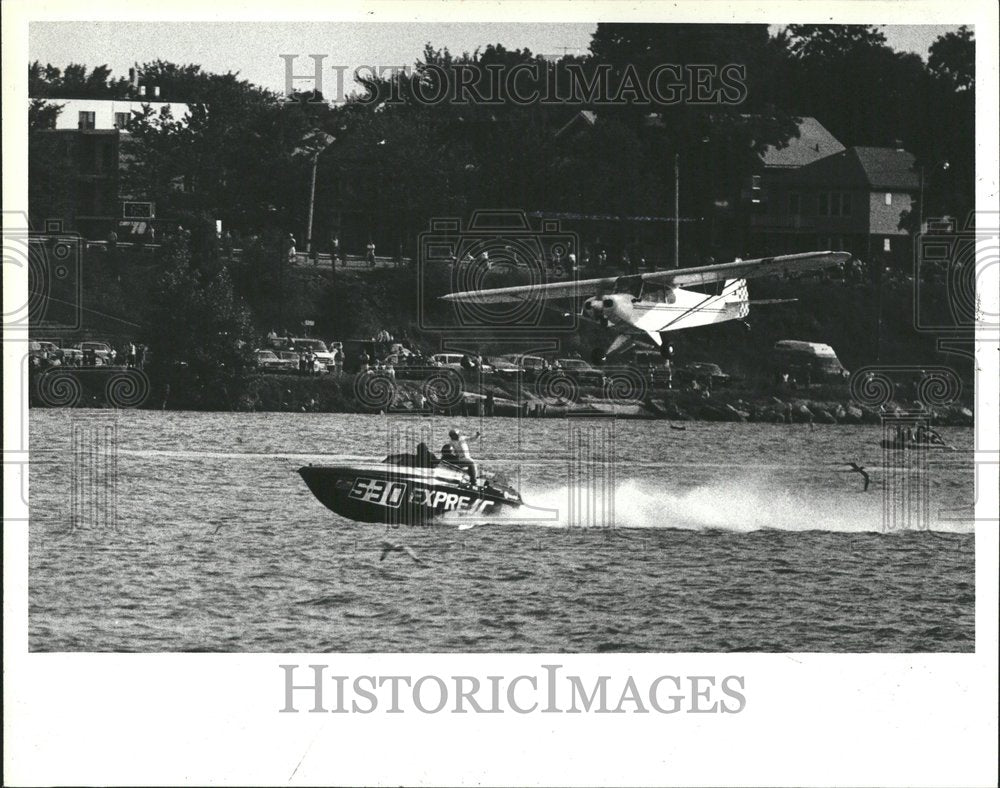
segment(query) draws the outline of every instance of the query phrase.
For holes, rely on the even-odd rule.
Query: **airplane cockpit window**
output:
[[[643,281],[641,276],[623,276],[616,279],[614,291],[617,294],[630,294],[635,298],[639,298],[643,293]]]

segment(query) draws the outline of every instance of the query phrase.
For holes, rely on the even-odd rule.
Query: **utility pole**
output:
[[[307,256],[311,256],[313,243],[312,233],[318,161],[320,154],[331,146],[337,139],[333,136],[317,129],[304,136],[300,146],[291,152],[293,157],[304,157],[309,154],[312,164],[311,181],[306,240],[306,248]]]
[[[312,166],[310,196],[307,227],[307,244],[306,248],[307,258],[311,257],[313,249],[313,224],[315,193],[319,155],[321,151],[317,151],[313,156]]]
[[[674,253],[673,260],[675,268],[679,268],[679,238],[680,224],[679,201],[679,153],[675,152],[674,157]]]

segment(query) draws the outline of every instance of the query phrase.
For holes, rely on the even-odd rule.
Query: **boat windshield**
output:
[[[415,453],[405,453],[388,455],[383,462],[389,464],[429,468],[437,466],[440,461],[428,448],[425,443],[420,443],[416,448]]]

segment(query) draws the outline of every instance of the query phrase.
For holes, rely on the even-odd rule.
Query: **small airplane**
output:
[[[648,336],[666,359],[671,351],[665,336],[670,332],[734,320],[745,321],[752,304],[783,303],[796,299],[749,300],[746,279],[819,270],[846,263],[852,257],[849,252],[818,251],[622,276],[455,292],[440,297],[444,300],[462,304],[539,303],[544,307],[547,300],[584,297],[581,316],[619,334],[600,359],[625,350]],[[683,288],[710,284],[724,282],[719,294],[708,294]]]

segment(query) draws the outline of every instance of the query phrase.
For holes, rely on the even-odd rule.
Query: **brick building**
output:
[[[123,233],[145,230],[153,216],[127,216],[126,203],[135,203],[151,207],[140,195],[123,195],[121,189],[121,174],[129,159],[122,151],[122,142],[127,136],[126,126],[133,112],[140,112],[147,106],[157,113],[168,107],[175,117],[182,118],[188,111],[188,105],[156,101],[79,99],[47,99],[53,104],[63,106],[50,129],[33,129],[29,137],[29,209],[32,226],[39,229],[56,229],[77,232],[90,239],[104,239],[113,230]]]

